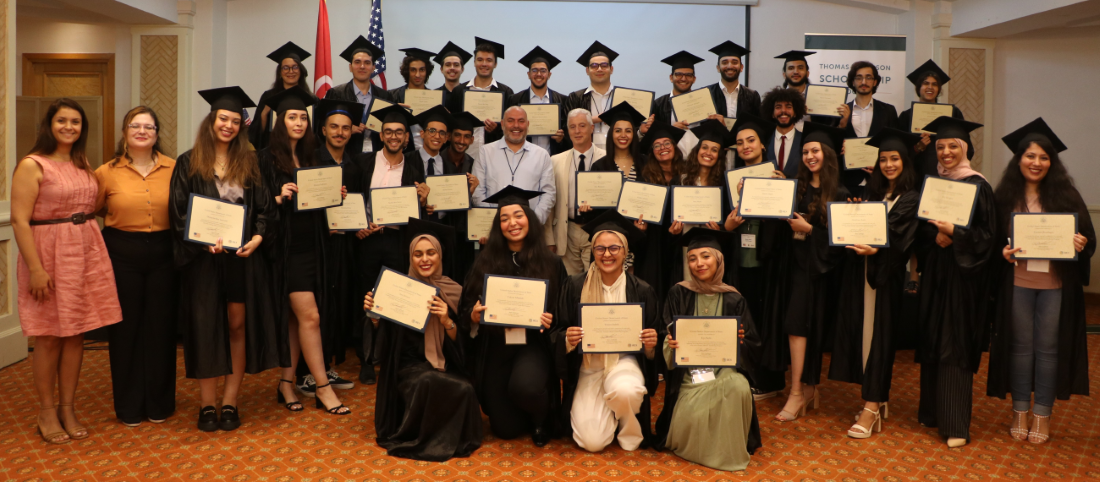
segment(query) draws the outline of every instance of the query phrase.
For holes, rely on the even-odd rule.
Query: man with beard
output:
[[[791,88],[775,87],[764,96],[762,104],[762,110],[769,113],[776,125],[775,133],[773,140],[765,141],[767,161],[774,162],[778,170],[782,172],[787,178],[796,178],[801,159],[802,133],[796,129],[797,119],[802,119],[806,110],[805,100],[798,90]]]
[[[471,194],[477,178],[461,170],[455,163],[449,163],[444,160],[443,146],[450,139],[448,130],[456,122],[443,106],[436,106],[417,115],[416,119],[424,134],[424,143],[422,147],[411,153],[407,154],[411,159],[420,159],[416,166],[426,176],[466,173]],[[445,219],[447,213],[435,213],[429,215],[435,220]],[[433,206],[428,205],[427,209],[432,210]]]
[[[497,82],[493,76],[499,59],[504,59],[504,46],[499,43],[477,37],[475,37],[476,48],[474,54],[476,77],[467,83],[456,85],[448,97],[446,105],[450,112],[462,112],[466,110],[464,106],[465,91],[499,92],[503,94],[503,107],[507,108],[509,100],[513,97],[514,93],[512,89],[505,84]],[[498,123],[488,119],[484,119],[483,126],[475,128],[474,139],[469,153],[476,161],[480,153],[480,147],[498,140],[503,136],[502,131]]]
[[[405,103],[405,94],[407,90],[426,90],[426,83],[435,68],[429,61],[436,53],[416,48],[399,49],[406,53],[399,70],[400,74],[407,81],[405,85],[389,91],[395,102],[407,107]],[[413,125],[412,130],[412,140],[415,148],[419,148],[424,144],[421,135],[421,129],[420,125]]]
[[[460,83],[460,78],[464,71],[464,65],[474,56],[450,41],[441,50],[433,59],[434,62],[440,65],[444,79],[444,84],[436,90],[444,90],[443,99],[443,104],[448,106],[449,95]]]
[[[548,81],[551,76],[551,70],[561,62],[538,45],[525,56],[518,61],[528,69],[527,75],[530,81],[530,87],[519,92],[511,98],[509,105],[534,104],[557,104],[559,108],[559,121],[564,123],[564,103],[566,99],[563,95],[548,88]],[[558,130],[553,136],[547,135],[529,136],[528,140],[551,153],[555,154],[564,150],[561,145],[564,137],[564,132],[559,126]]]
[[[783,74],[784,78],[783,87],[794,89],[805,99],[810,74],[806,57],[817,53],[812,51],[792,50],[774,57],[778,59],[784,59]],[[837,126],[837,119],[832,117],[812,116],[804,113],[796,122],[796,129],[801,132],[804,121],[811,121],[830,126]],[[841,104],[837,109],[837,114],[843,116],[845,108]]]
[[[576,61],[585,68],[590,81],[590,86],[576,91],[570,94],[566,107],[566,113],[578,108],[586,109],[592,114],[594,123],[593,142],[599,149],[604,149],[607,135],[610,128],[600,120],[599,116],[611,107],[614,87],[611,82],[611,76],[613,72],[613,61],[620,55],[596,40]]]
[[[720,75],[720,81],[708,87],[718,115],[730,118],[737,118],[739,113],[744,113],[760,117],[760,95],[755,91],[739,83],[739,77],[744,67],[743,56],[751,52],[739,45],[730,41],[726,41],[708,50],[718,56],[716,68]],[[731,149],[727,152],[726,169],[732,169],[736,156],[736,151]]]
[[[696,79],[694,65],[704,60],[686,51],[680,51],[662,60],[662,62],[670,66],[672,70],[669,77],[672,87],[672,92],[661,96],[654,100],[652,109],[651,120],[659,119],[663,122],[670,124],[686,132],[677,145],[685,158],[699,141],[689,130],[689,123],[677,119],[671,103],[671,97],[684,94],[690,92]]]
[[[353,80],[347,83],[335,86],[326,93],[325,99],[348,102],[357,102],[368,107],[375,98],[392,103],[393,99],[388,92],[370,82],[374,72],[374,59],[384,56],[384,52],[360,35],[339,55],[349,62],[349,69],[353,76]],[[382,141],[379,135],[366,127],[367,115],[365,110],[363,118],[357,120],[346,148],[355,153],[370,153],[381,149]]]
[[[472,174],[474,159],[466,153],[473,139],[473,131],[475,126],[483,125],[481,121],[467,111],[451,115],[449,141],[443,149],[442,155],[445,172],[458,173],[466,173],[469,184],[471,195],[479,184],[479,179]],[[460,238],[456,242],[456,248],[457,256],[454,263],[455,272],[464,276],[472,265],[475,257],[475,243],[468,242],[468,221],[465,213],[459,213],[444,217],[444,221],[455,228],[456,236]]]
[[[873,98],[881,81],[881,77],[876,66],[868,61],[857,61],[852,64],[847,76],[847,85],[856,95],[854,100],[843,106],[843,112],[837,127],[844,129],[846,138],[864,138],[876,136],[884,127],[898,128],[898,115],[895,107],[880,100],[876,102]],[[869,170],[847,170],[841,169],[841,180],[855,197],[861,197],[870,176]]]
[[[505,110],[502,122],[504,133],[503,139],[480,147],[480,157],[475,159],[473,173],[481,181],[473,194],[473,202],[480,207],[498,207],[494,204],[485,202],[486,198],[510,185],[523,190],[543,193],[530,201],[530,206],[538,216],[538,222],[545,223],[555,203],[556,190],[551,160],[547,151],[527,141],[528,119],[525,111],[520,106],[512,106]]]

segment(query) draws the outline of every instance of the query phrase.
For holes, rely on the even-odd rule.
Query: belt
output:
[[[70,223],[78,225],[86,222],[89,220],[94,219],[94,213],[75,213],[68,217],[48,220],[31,220],[29,225],[36,225],[59,224]]]

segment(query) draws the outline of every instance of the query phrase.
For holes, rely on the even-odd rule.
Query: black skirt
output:
[[[288,293],[299,292],[315,292],[316,286],[316,278],[317,268],[316,255],[311,252],[292,252],[289,256],[287,270],[288,275],[286,281]]]

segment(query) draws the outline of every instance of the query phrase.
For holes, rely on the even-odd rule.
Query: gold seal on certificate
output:
[[[680,347],[674,350],[673,361],[680,367],[736,367],[739,359],[739,342],[738,331],[741,320],[737,317],[680,317],[674,320],[674,338]]]
[[[362,193],[348,193],[347,197],[342,205],[326,209],[326,216],[328,224],[328,229],[339,231],[357,231],[369,228],[366,212],[364,197]]]
[[[434,207],[434,212],[464,210],[470,208],[468,183],[466,174],[452,174],[450,175],[436,175],[428,176],[424,179],[429,188],[429,192],[426,204]]]
[[[677,186],[672,186],[672,219],[682,223],[703,224],[722,221],[721,187]]]
[[[560,104],[520,104],[527,114],[528,120],[528,135],[555,135],[560,128]]]
[[[414,116],[442,104],[442,97],[443,91],[430,89],[406,89],[405,94],[404,103],[410,107]]]
[[[541,329],[541,315],[546,312],[548,280],[491,275],[485,275],[483,295],[485,310],[482,314],[481,324],[534,329]]]
[[[633,181],[625,181],[622,186],[616,210],[627,219],[641,219],[649,223],[662,224],[664,209],[669,187]]]
[[[299,190],[295,195],[295,210],[300,211],[315,210],[340,205],[342,201],[342,184],[343,168],[339,166],[316,167],[300,168],[295,170],[295,182]]]
[[[878,161],[879,148],[874,146],[867,145],[866,142],[871,138],[868,137],[864,138],[850,138],[844,139],[843,149],[844,151],[844,166],[846,170],[861,169],[867,167],[873,168]]]
[[[864,202],[860,203],[830,202],[827,205],[830,246],[847,246],[859,244],[874,247],[888,247],[888,210],[885,202]]]
[[[504,101],[503,92],[488,92],[465,90],[463,105],[465,111],[473,115],[481,121],[490,120],[496,122],[500,122],[503,111]]]
[[[488,238],[492,225],[497,219],[496,214],[497,208],[485,208],[473,207],[466,211],[467,217],[467,237],[468,241],[479,241],[482,237]]]
[[[734,169],[726,172],[726,177],[727,187],[731,197],[732,204],[737,205],[740,201],[740,194],[737,190],[742,179],[747,178],[771,178],[775,170],[775,164],[771,162],[762,162],[755,165]]]
[[[576,203],[577,208],[586,203],[592,208],[611,208],[617,206],[624,179],[622,173],[615,171],[577,171],[575,175]]]
[[[654,92],[620,87],[615,87],[612,94],[612,107],[626,101],[646,119],[650,116],[654,96]]]
[[[739,214],[742,218],[766,218],[787,219],[791,217],[793,213],[797,191],[797,179],[749,178],[744,178]]]
[[[392,103],[373,97],[370,107],[370,112],[374,112],[393,105]],[[381,132],[382,126],[381,120],[372,115],[368,117],[366,125],[368,129],[377,132]]]
[[[839,106],[846,103],[847,89],[848,88],[815,84],[811,84],[807,86],[805,95],[807,111],[808,114],[815,115],[835,117],[840,117],[836,110]]]
[[[1073,260],[1077,258],[1077,252],[1073,240],[1074,236],[1077,232],[1077,217],[1075,213],[1013,213],[1012,218],[1012,248],[1023,248],[1013,256],[1018,259]]]
[[[954,104],[939,104],[912,102],[911,132],[923,134],[926,133],[935,134],[922,129],[936,119],[942,116],[953,117]]]
[[[978,185],[970,183],[928,176],[925,180],[916,216],[920,219],[945,221],[963,227],[969,227],[978,190]]]
[[[434,297],[438,292],[438,288],[406,276],[389,268],[384,268],[379,277],[373,290],[374,305],[370,312],[388,320],[418,331],[423,332],[430,319],[430,306]]]
[[[184,240],[206,245],[215,246],[220,238],[225,249],[237,249],[242,246],[247,216],[247,210],[246,206],[192,193],[189,198],[188,205],[188,222]]]
[[[678,121],[686,122],[690,124],[704,120],[711,115],[717,114],[717,112],[709,89],[704,87],[687,93],[671,97],[672,107]]]
[[[640,334],[643,328],[644,313],[643,304],[580,304],[579,313],[580,326],[584,332],[581,344],[582,351],[589,354],[602,353],[622,353],[637,352],[642,349]]]
[[[374,188],[370,190],[370,202],[371,222],[379,226],[396,225],[402,225],[407,224],[409,218],[419,219],[419,200],[415,186],[401,186],[386,188]]]

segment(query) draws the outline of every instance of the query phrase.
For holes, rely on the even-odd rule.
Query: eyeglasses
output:
[[[544,75],[548,73],[549,71],[548,69],[544,68],[533,68],[528,71],[532,74],[540,74]]]
[[[693,78],[696,76],[692,73],[676,72],[672,74],[672,78],[677,79]]]
[[[601,69],[606,70],[610,68],[610,63],[608,62],[604,62],[600,63],[591,63],[588,67],[592,70],[597,70]]]
[[[617,245],[613,245],[611,246],[594,246],[592,249],[596,255],[601,256],[605,254],[605,252],[610,252],[611,255],[617,255],[623,248],[623,246]]]
[[[381,132],[383,137],[400,137],[405,135],[406,131],[402,129],[400,130],[392,130],[388,129]]]
[[[423,131],[426,135],[443,137],[448,134],[446,130],[442,130],[433,128],[430,128]]]
[[[147,131],[157,131],[157,126],[150,124],[144,124],[130,123],[127,127],[133,130],[138,130],[143,129]]]
[[[672,147],[672,143],[665,141],[667,142],[658,143],[654,143],[652,146],[654,150],[664,149],[668,149]]]
[[[287,72],[295,72],[299,71],[299,67],[295,64],[296,65],[287,65],[281,66],[282,71]]]

